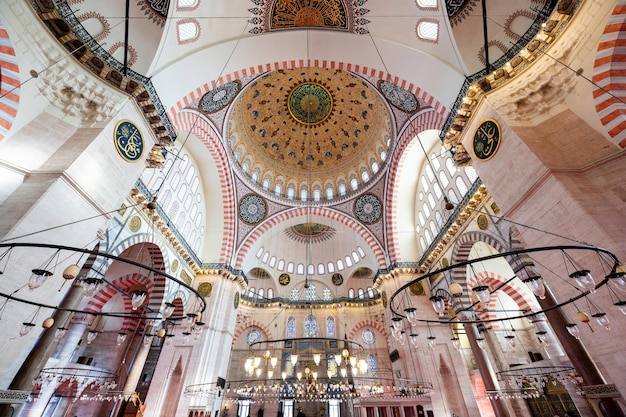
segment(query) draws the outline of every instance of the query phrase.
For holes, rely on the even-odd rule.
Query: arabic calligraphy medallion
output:
[[[497,152],[501,142],[501,129],[499,123],[493,119],[485,119],[479,126],[474,135],[472,148],[475,158],[482,161],[486,161],[492,158]]]
[[[115,147],[122,158],[129,162],[137,162],[141,157],[144,150],[144,141],[141,132],[135,123],[129,120],[122,120],[115,126],[114,137]]]

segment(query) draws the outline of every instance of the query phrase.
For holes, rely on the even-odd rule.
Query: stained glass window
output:
[[[299,293],[297,288],[293,288],[291,291],[290,298],[291,301],[297,301],[299,298]]]
[[[296,329],[295,331],[296,320],[294,316],[290,316],[287,320],[286,333],[286,338],[292,338],[296,337]]]
[[[327,335],[330,336],[335,336],[335,321],[333,317],[329,316],[326,320]]]
[[[362,332],[362,342],[368,345],[371,345],[375,343],[375,335],[371,328],[365,328]]]
[[[318,336],[318,332],[317,319],[312,315],[308,315],[305,320],[304,327],[304,332],[306,337],[316,337]]]
[[[261,340],[261,333],[256,329],[252,329],[247,333],[246,340],[248,345],[250,345]]]
[[[312,283],[310,283],[308,288],[306,290],[306,301],[316,301],[317,298],[316,293],[316,288],[314,284]]]
[[[329,288],[325,288],[323,291],[323,300],[326,301],[331,301],[332,299],[332,294]]]
[[[368,371],[370,375],[374,375],[376,373],[377,369],[376,359],[374,355],[372,354],[367,355]]]

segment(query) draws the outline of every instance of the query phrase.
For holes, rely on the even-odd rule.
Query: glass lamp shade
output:
[[[486,346],[486,343],[484,338],[476,338],[476,342],[477,342],[479,348],[483,350],[485,350]]]
[[[580,338],[580,331],[578,327],[575,323],[569,323],[566,325],[566,329],[575,339],[579,340]]]
[[[277,364],[278,360],[278,357],[276,356],[271,356],[270,359],[270,363],[273,369]]]
[[[95,340],[98,335],[98,332],[96,331],[89,331],[87,335],[87,343],[90,344]]]
[[[291,354],[290,359],[291,364],[294,366],[296,365],[298,359],[298,355],[296,354]]]
[[[618,307],[622,314],[626,315],[626,301],[622,300],[619,301],[613,304],[617,307]]]
[[[302,372],[297,372],[296,375],[297,379],[300,381],[302,378]]]
[[[335,354],[334,357],[335,361],[338,367],[339,365],[340,367],[342,359],[342,355],[340,354]]]
[[[589,291],[594,294],[595,290],[595,280],[591,275],[589,270],[580,270],[576,271],[569,275],[570,277],[575,279],[577,284],[584,290]]]
[[[392,325],[394,329],[399,330],[402,328],[402,319],[399,317],[394,317],[390,320],[392,321]]]
[[[255,356],[253,362],[253,364],[254,368],[258,368],[261,363],[262,358],[259,356]]]
[[[355,377],[358,375],[358,368],[356,367],[352,367],[351,370],[352,376]]]
[[[606,330],[610,330],[610,321],[606,314],[607,313],[601,312],[592,315],[596,320],[598,324],[605,327]]]
[[[35,324],[31,322],[24,322],[23,324],[22,322],[22,326],[20,329],[20,333],[19,331],[20,336],[24,336],[28,334],[35,326]]]
[[[476,296],[481,303],[486,304],[489,302],[491,296],[489,291],[489,287],[485,285],[478,285],[478,286],[472,288],[472,292],[473,290]]]
[[[132,295],[131,303],[132,309],[133,310],[137,310],[144,302],[147,296],[147,292],[142,290],[135,290]]]
[[[333,375],[333,371],[330,369],[327,370],[327,375],[328,379],[332,378]]]
[[[85,278],[83,281],[85,285],[85,292],[84,294],[85,298],[89,298],[93,296],[99,289],[101,285],[103,282],[103,280],[98,278]]]
[[[246,370],[255,368],[254,367],[253,364],[254,358],[247,358],[244,364],[244,366]]]
[[[196,317],[197,317],[195,313],[187,313],[186,316],[186,322],[188,326],[192,326],[196,319]]]
[[[121,345],[126,339],[127,337],[127,333],[123,332],[119,332],[116,339],[117,345]]]
[[[454,347],[456,351],[460,350],[461,345],[460,343],[460,339],[456,337],[455,337],[451,339],[453,347]]]
[[[368,365],[366,360],[364,359],[360,359],[358,362],[358,367],[362,375],[366,373],[368,369]]]
[[[418,334],[410,334],[409,337],[411,343],[414,347],[418,347],[419,343]]]
[[[163,319],[166,319],[170,317],[173,313],[175,309],[175,305],[174,304],[170,302],[166,302],[162,310],[162,315]]]
[[[283,371],[282,373],[281,371],[281,377],[283,381],[286,380],[287,374],[287,373]]]
[[[317,371],[313,371],[315,372],[312,372],[312,376],[314,380],[317,380],[318,376],[318,372]]]
[[[66,334],[68,329],[64,327],[58,327],[55,333],[54,341],[58,341],[62,339],[65,335]]]
[[[347,376],[347,369],[342,367],[340,372],[343,378],[346,378]]]
[[[30,278],[27,283],[29,290],[33,290],[39,287],[46,281],[48,277],[52,275],[52,272],[46,270],[40,269],[32,269],[32,273]]]
[[[430,300],[434,309],[438,314],[441,318],[445,313],[445,301],[443,297],[436,295],[431,297],[430,296]]]
[[[272,370],[268,370],[267,373],[268,378],[271,379],[272,379],[274,371]]]
[[[321,354],[317,353],[315,353],[314,355],[313,353],[313,358],[315,365],[319,365],[319,364],[321,360]]]
[[[614,286],[617,290],[624,294],[626,294],[626,273],[622,272],[615,272],[617,273],[610,274],[605,277],[609,279],[609,280]]]
[[[508,343],[511,348],[515,348],[516,347],[516,343],[515,336],[511,335],[506,335],[505,338],[506,339]]]
[[[453,282],[449,287],[449,291],[454,297],[458,297],[462,296],[463,292],[463,289],[461,285],[455,282]]]
[[[428,336],[428,344],[431,349],[434,350],[436,346],[436,337],[434,336]]]
[[[260,377],[261,373],[262,373],[262,369],[260,368],[256,368],[255,370],[255,374],[257,378]]]
[[[349,358],[349,362],[352,367],[355,367],[357,363],[357,358],[354,356],[350,356]]]
[[[531,277],[523,281],[529,288],[537,298],[541,299],[545,299],[545,291],[546,291],[544,283],[541,277]]]
[[[404,310],[406,313],[406,317],[409,322],[409,324],[413,327],[417,325],[417,321],[416,308],[412,307],[409,307]]]
[[[541,341],[543,343],[547,346],[551,345],[550,344],[550,340],[547,335],[547,332],[543,331],[539,331],[541,332],[536,332],[536,333],[538,337]]]

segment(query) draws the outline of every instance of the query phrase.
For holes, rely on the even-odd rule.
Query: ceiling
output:
[[[235,251],[229,261],[246,272],[260,267],[276,278],[285,271],[267,264],[275,252],[287,262],[327,266],[320,278],[332,276],[328,264],[360,252],[346,276],[362,267],[375,271],[390,261],[383,252],[390,241],[387,219],[391,195],[387,185],[406,146],[400,143],[400,137],[421,133],[410,124],[421,117],[429,117],[441,127],[466,77],[488,66],[484,47],[487,42],[490,63],[503,55],[532,24],[545,0],[500,1],[486,0],[485,19],[480,1],[376,0],[233,0],[225,1],[187,0],[132,0],[126,29],[125,1],[83,0],[69,4],[77,20],[109,54],[150,79],[179,135],[177,147],[193,127],[180,122],[192,114],[207,123],[206,133],[193,132],[206,147],[187,147],[200,170],[226,157],[234,175],[228,179],[239,213],[234,222]],[[206,213],[215,213],[213,226],[207,222],[208,236],[212,228],[221,232],[229,227],[207,197]],[[424,165],[424,159],[414,152],[404,175],[416,175]],[[205,190],[225,189],[215,170],[203,179]],[[297,230],[307,224],[334,232],[322,233],[323,240]],[[416,202],[416,181],[403,181],[410,186],[399,200]],[[209,149],[217,139],[224,148],[224,156]],[[415,225],[407,223],[394,232],[414,233]],[[129,48],[124,48],[127,33]]]

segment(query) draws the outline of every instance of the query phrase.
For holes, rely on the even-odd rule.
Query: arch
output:
[[[593,90],[593,95],[596,111],[601,122],[614,142],[622,148],[626,147],[626,107],[619,97],[626,95],[626,88],[622,80],[626,72],[626,53],[622,45],[626,42],[626,0],[619,0],[609,18],[599,42],[592,74]]]
[[[19,105],[20,95],[20,72],[15,51],[12,45],[8,32],[5,27],[4,23],[0,19],[0,42],[3,46],[0,50],[0,68],[2,68],[2,93],[0,99],[0,141],[5,137],[11,128],[16,117]]]
[[[384,327],[377,322],[370,320],[363,320],[355,325],[351,331],[350,331],[348,339],[354,340],[358,332],[367,327],[371,327],[381,334],[384,338],[386,342],[388,348],[391,349],[391,346],[388,333]]]
[[[311,67],[329,69],[337,69],[352,72],[356,74],[374,78],[391,82],[404,89],[410,92],[423,101],[442,117],[446,116],[449,110],[445,106],[424,90],[412,83],[381,70],[375,68],[336,61],[315,59],[306,61],[303,59],[298,60],[284,61],[269,63],[262,65],[252,66],[222,76],[218,79],[205,84],[197,88],[184,97],[168,110],[172,119],[174,119],[177,113],[182,111],[188,106],[199,99],[210,90],[231,81],[257,75],[261,75],[267,72],[284,69]]]
[[[179,131],[189,131],[193,133],[205,144],[214,160],[218,172],[224,210],[223,215],[223,224],[224,224],[220,257],[220,262],[226,263],[230,259],[234,249],[235,243],[235,197],[232,174],[228,162],[228,158],[225,150],[214,128],[203,116],[198,113],[187,110],[180,113],[176,113],[172,120],[172,122]]]
[[[243,324],[235,330],[232,341],[231,346],[235,346],[238,338],[248,329],[252,327],[257,327],[264,331],[268,338],[268,340],[273,340],[273,337],[269,328],[263,323],[255,320],[250,321]]]
[[[392,159],[388,173],[386,190],[392,194],[386,198],[387,203],[385,209],[385,227],[387,231],[393,231],[398,230],[397,218],[398,204],[398,197],[400,194],[400,177],[405,165],[412,168],[411,163],[407,161],[406,155],[410,152],[410,147],[417,146],[417,140],[414,140],[417,133],[425,130],[438,129],[443,122],[443,118],[441,114],[431,109],[419,114],[411,120],[399,137],[397,145],[393,152]],[[387,240],[389,256],[391,262],[397,262],[402,259],[399,242],[398,235],[394,233],[389,233]]]
[[[324,207],[298,207],[277,213],[255,228],[245,239],[236,251],[236,258],[234,265],[234,269],[241,269],[244,261],[250,250],[261,237],[270,230],[285,221],[294,218],[307,215],[319,216],[340,222],[357,232],[360,237],[364,239],[373,252],[380,268],[385,268],[386,264],[386,255],[382,245],[371,232],[357,221],[343,213]]]

